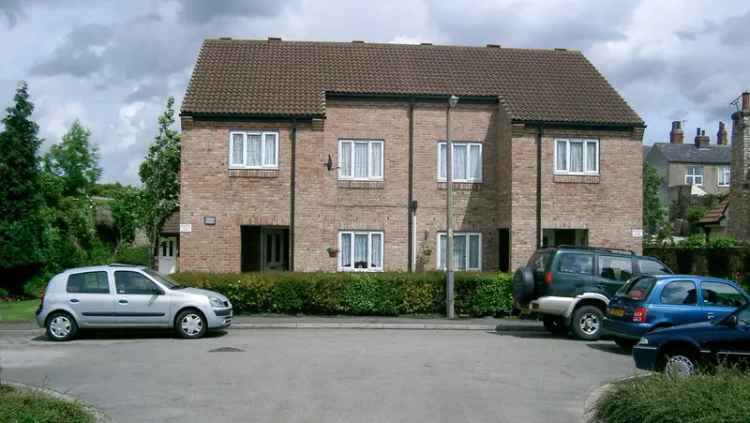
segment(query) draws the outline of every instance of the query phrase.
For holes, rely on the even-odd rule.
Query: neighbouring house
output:
[[[733,180],[731,192],[731,201],[728,211],[729,219],[728,234],[740,240],[750,241],[750,91],[744,91],[737,102],[738,109],[732,116],[733,121],[732,138],[732,164]]]
[[[707,211],[703,217],[698,221],[698,225],[703,229],[707,239],[713,239],[719,237],[726,236],[728,224],[727,213],[729,202],[729,196],[726,196],[717,206]]]
[[[656,143],[651,146],[646,153],[646,162],[654,168],[662,179],[662,184],[658,194],[665,209],[679,200],[681,196],[688,196],[692,195],[701,196],[708,194],[723,196],[729,193],[731,178],[731,148],[728,144],[728,136],[724,122],[720,122],[716,144],[711,144],[710,139],[701,128],[698,128],[693,144],[683,144],[684,135],[681,121],[676,121],[671,124],[670,143]]]
[[[447,116],[453,145],[455,259],[459,270],[509,270],[527,261],[537,247],[544,244],[588,244],[642,251],[642,140],[645,124],[581,52],[562,49],[510,49],[491,44],[485,47],[379,44],[360,42],[288,42],[274,37],[267,40],[237,40],[221,38],[204,41],[181,109],[182,141],[180,220],[180,270],[227,272],[274,270],[315,271],[418,271],[445,267]],[[459,96],[458,104],[450,109],[449,96]]]
[[[179,208],[169,216],[160,229],[160,237],[157,249],[155,253],[156,263],[158,272],[164,274],[170,274],[179,271],[179,263],[180,235],[179,231],[180,217],[180,213]]]

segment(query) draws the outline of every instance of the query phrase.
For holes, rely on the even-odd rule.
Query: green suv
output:
[[[514,306],[522,311],[539,314],[542,318],[545,328],[553,333],[567,333],[569,329],[581,340],[597,340],[601,335],[603,321],[609,301],[623,284],[633,276],[644,274],[672,274],[671,270],[656,258],[640,256],[631,251],[590,247],[559,246],[559,247],[539,249],[531,258],[527,264],[516,271],[513,278],[513,292]]]

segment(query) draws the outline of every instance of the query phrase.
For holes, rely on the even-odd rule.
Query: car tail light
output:
[[[635,308],[633,316],[633,322],[646,322],[647,312],[648,311],[646,307],[638,306],[640,307]]]
[[[552,281],[552,272],[549,271],[545,273],[544,280],[545,284],[550,284]]]

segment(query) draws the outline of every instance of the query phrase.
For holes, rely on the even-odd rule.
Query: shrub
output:
[[[275,273],[214,274],[206,273],[178,273],[171,276],[178,282],[184,285],[216,290],[229,298],[238,313],[259,313],[263,312],[325,314],[374,315],[423,314],[444,312],[444,274],[439,272],[421,273],[388,272],[380,273],[306,273],[281,272]],[[481,316],[508,314],[511,309],[511,275],[503,273],[470,273],[458,272],[456,276],[456,312],[461,315]]]
[[[0,299],[9,296],[9,292],[6,289],[0,288]]]
[[[65,423],[70,422],[81,423],[97,421],[81,403],[65,401],[51,397],[41,392],[15,388],[7,385],[0,385],[0,422],[48,422]]]
[[[150,266],[152,261],[151,250],[149,246],[142,246],[140,247],[123,247],[116,253],[112,259],[114,262],[128,264],[147,266]]]
[[[596,403],[594,421],[605,423],[658,422],[662,423],[679,422],[746,422],[750,412],[750,375],[734,369],[718,369],[715,373],[698,375],[687,378],[671,378],[661,374],[653,376],[631,379],[614,384]]]

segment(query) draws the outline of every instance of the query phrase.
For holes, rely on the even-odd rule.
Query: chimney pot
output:
[[[710,138],[705,135],[705,130],[700,129],[702,128],[697,128],[696,135],[694,141],[695,147],[706,147],[708,146],[710,142]]]
[[[682,128],[682,121],[672,121],[672,128],[670,132],[670,144],[682,144],[684,140],[684,132]]]
[[[750,91],[746,91],[742,93],[742,111],[745,112],[750,112]]]
[[[717,144],[720,145],[728,145],[728,133],[726,129],[725,123],[721,120],[719,123],[719,129],[717,133]]]

